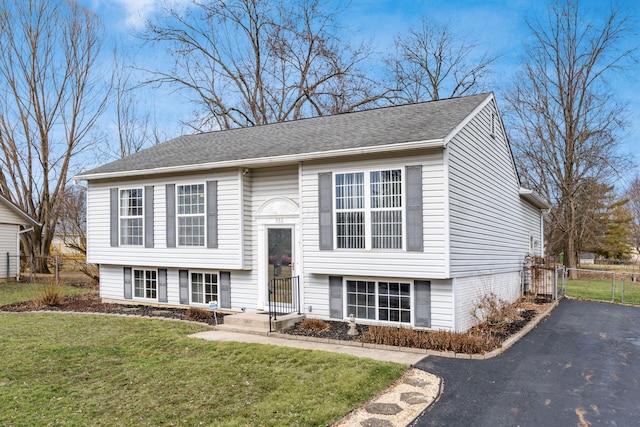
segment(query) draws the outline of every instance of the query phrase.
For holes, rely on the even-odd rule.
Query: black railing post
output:
[[[300,315],[301,313],[301,304],[300,291],[300,287],[299,276],[296,276],[295,279],[296,284],[297,300],[297,314]]]

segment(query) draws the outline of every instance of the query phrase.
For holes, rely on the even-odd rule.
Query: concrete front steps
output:
[[[261,335],[265,336],[269,334],[269,314],[266,312],[241,313],[226,315],[224,318],[224,323],[217,326],[216,329],[224,331]],[[272,331],[277,331],[288,328],[300,320],[304,318],[304,315],[300,315],[293,313],[285,315],[277,315],[276,320],[272,320]]]

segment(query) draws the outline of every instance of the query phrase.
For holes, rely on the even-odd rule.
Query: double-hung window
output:
[[[177,186],[177,207],[178,229],[178,246],[204,246],[205,242],[205,193],[204,184],[194,184],[192,185],[181,185]]]
[[[212,301],[218,301],[218,275],[215,273],[211,273],[191,272],[191,303],[197,303],[206,304]]]
[[[402,170],[398,169],[376,171],[348,173],[340,173],[335,175],[335,204],[336,226],[336,242],[337,248],[357,249],[403,249],[403,213]]]
[[[158,282],[157,277],[157,270],[133,270],[134,294],[135,298],[157,299]]]
[[[347,304],[347,315],[353,314],[356,318],[371,320],[405,323],[411,323],[411,287],[409,283],[382,281],[346,280]]]
[[[135,188],[133,189],[121,189],[119,194],[120,204],[119,214],[120,214],[120,245],[141,246],[143,243],[143,188]]]

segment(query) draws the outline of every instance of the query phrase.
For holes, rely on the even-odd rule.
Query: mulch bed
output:
[[[116,314],[167,318],[179,320],[186,320],[197,321],[211,325],[216,325],[215,319],[190,318],[187,314],[187,309],[103,303],[100,297],[94,292],[86,294],[67,296],[63,297],[61,303],[55,307],[47,306],[39,307],[32,301],[11,304],[0,307],[0,311],[9,312],[48,311],[61,311]],[[349,326],[348,322],[326,321],[329,327],[321,332],[303,328],[301,322],[279,332],[285,334],[348,341],[359,341],[362,335],[368,330],[369,326],[360,324],[356,326],[360,334],[355,336],[348,334]],[[506,330],[490,331],[491,335],[503,342],[511,336],[519,331],[539,313],[546,308],[547,301],[532,301],[527,309],[522,311],[521,319],[510,324]],[[218,325],[224,323],[224,315],[216,313]],[[429,331],[424,331],[420,333],[429,333]],[[482,330],[486,334],[486,329]]]
[[[127,305],[108,303],[103,303],[98,295],[94,293],[87,294],[64,296],[61,303],[56,306],[48,306],[38,307],[32,301],[10,304],[11,305],[0,306],[0,311],[11,312],[46,311],[61,311],[116,314],[125,315],[168,318],[172,319],[198,321],[212,325],[215,325],[215,320],[212,316],[210,319],[190,319],[187,315],[187,309],[157,307],[134,305]],[[218,324],[223,324],[223,315],[216,313],[218,320]]]

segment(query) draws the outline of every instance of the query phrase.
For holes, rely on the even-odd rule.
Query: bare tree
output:
[[[640,177],[636,176],[629,186],[626,192],[626,196],[629,200],[628,205],[629,210],[632,217],[632,221],[630,227],[631,239],[631,243],[634,247],[637,253],[640,254]]]
[[[102,26],[96,17],[72,1],[36,0],[0,0],[0,116],[0,147],[3,153],[0,163],[0,188],[4,194],[42,225],[25,237],[26,249],[35,256],[48,256],[59,217],[72,159],[92,143],[89,132],[105,106],[106,94],[96,62],[102,37]],[[40,271],[47,271],[46,261],[38,257],[36,267]]]
[[[353,49],[341,42],[337,34],[337,10],[327,10],[318,0],[305,0],[298,2],[271,2],[267,0],[215,0],[203,2],[194,0],[188,8],[179,10],[167,9],[165,15],[153,22],[149,22],[143,36],[145,40],[165,45],[174,59],[171,70],[156,70],[151,81],[160,84],[168,83],[185,92],[196,106],[196,120],[190,125],[197,130],[224,129],[249,126],[354,110],[369,104],[382,97],[373,91],[371,83],[360,68],[369,55],[365,46]]]
[[[419,27],[409,28],[407,32],[395,37],[395,53],[385,60],[391,93],[390,98],[396,104],[412,103],[453,97],[476,93],[484,89],[483,81],[491,72],[490,68],[496,58],[479,51],[478,45],[453,32],[447,25],[439,25],[424,19]]]
[[[528,22],[532,41],[526,48],[526,57],[516,82],[506,96],[514,112],[512,128],[517,132],[511,137],[523,179],[555,205],[557,220],[554,224],[566,234],[564,250],[567,267],[577,267],[579,227],[579,199],[583,186],[591,182],[605,183],[625,168],[625,160],[618,152],[617,132],[624,126],[624,107],[616,101],[606,84],[606,78],[616,71],[624,68],[632,58],[634,50],[620,50],[621,42],[630,31],[628,20],[613,9],[600,26],[583,18],[577,1],[569,0],[549,6],[547,20]]]
[[[58,232],[61,234],[64,244],[71,249],[80,254],[86,259],[87,250],[86,227],[86,193],[84,189],[76,188],[71,186],[66,188],[61,203],[61,212],[58,225]],[[80,270],[95,282],[99,282],[99,273],[96,267],[88,264],[85,262],[80,264]]]

